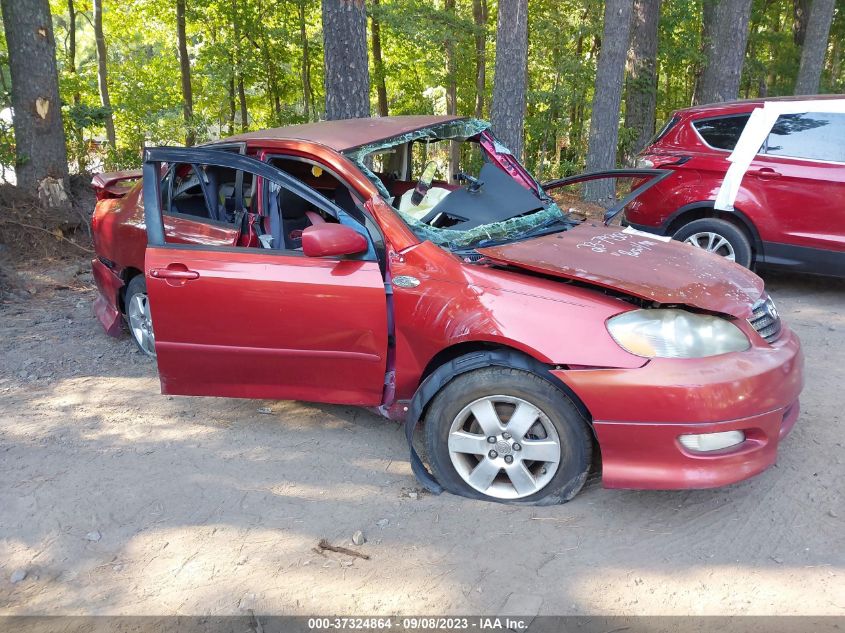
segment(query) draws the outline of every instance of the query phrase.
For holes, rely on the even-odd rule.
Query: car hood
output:
[[[708,311],[726,314],[739,318],[748,318],[752,313],[752,305],[763,295],[763,281],[751,271],[701,249],[629,228],[610,227],[587,221],[567,231],[502,245],[477,249],[479,253],[496,262],[540,273],[581,282],[618,291],[660,304],[682,304]]]

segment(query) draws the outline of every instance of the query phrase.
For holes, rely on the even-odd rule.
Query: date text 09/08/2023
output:
[[[336,629],[361,630],[439,630],[503,630],[518,631],[527,629],[530,620],[517,617],[409,617],[395,618],[373,617],[324,617],[320,618],[308,618],[308,629],[313,631]]]

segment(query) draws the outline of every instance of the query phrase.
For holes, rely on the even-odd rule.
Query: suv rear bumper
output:
[[[638,224],[630,222],[631,221],[624,220],[624,224],[634,229],[645,232],[661,236],[667,236],[666,227],[662,226],[651,226]]]

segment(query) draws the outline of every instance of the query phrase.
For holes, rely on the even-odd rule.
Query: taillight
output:
[[[637,168],[661,168],[681,165],[689,161],[691,156],[672,154],[645,154],[637,158],[636,165]]]

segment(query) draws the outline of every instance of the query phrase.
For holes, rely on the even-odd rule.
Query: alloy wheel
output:
[[[130,330],[140,349],[146,354],[150,356],[155,356],[155,339],[149,307],[149,303],[147,295],[143,293],[136,293],[131,298],[127,312]]]
[[[558,433],[546,414],[533,404],[520,398],[503,395],[493,395],[478,399],[464,407],[455,418],[449,431],[448,446],[450,459],[459,476],[474,489],[488,496],[500,499],[518,499],[537,493],[551,481],[558,469],[561,458],[561,443]]]
[[[720,234],[711,232],[699,232],[691,235],[683,241],[698,248],[714,253],[731,261],[736,261],[736,257],[734,248],[730,242]]]

